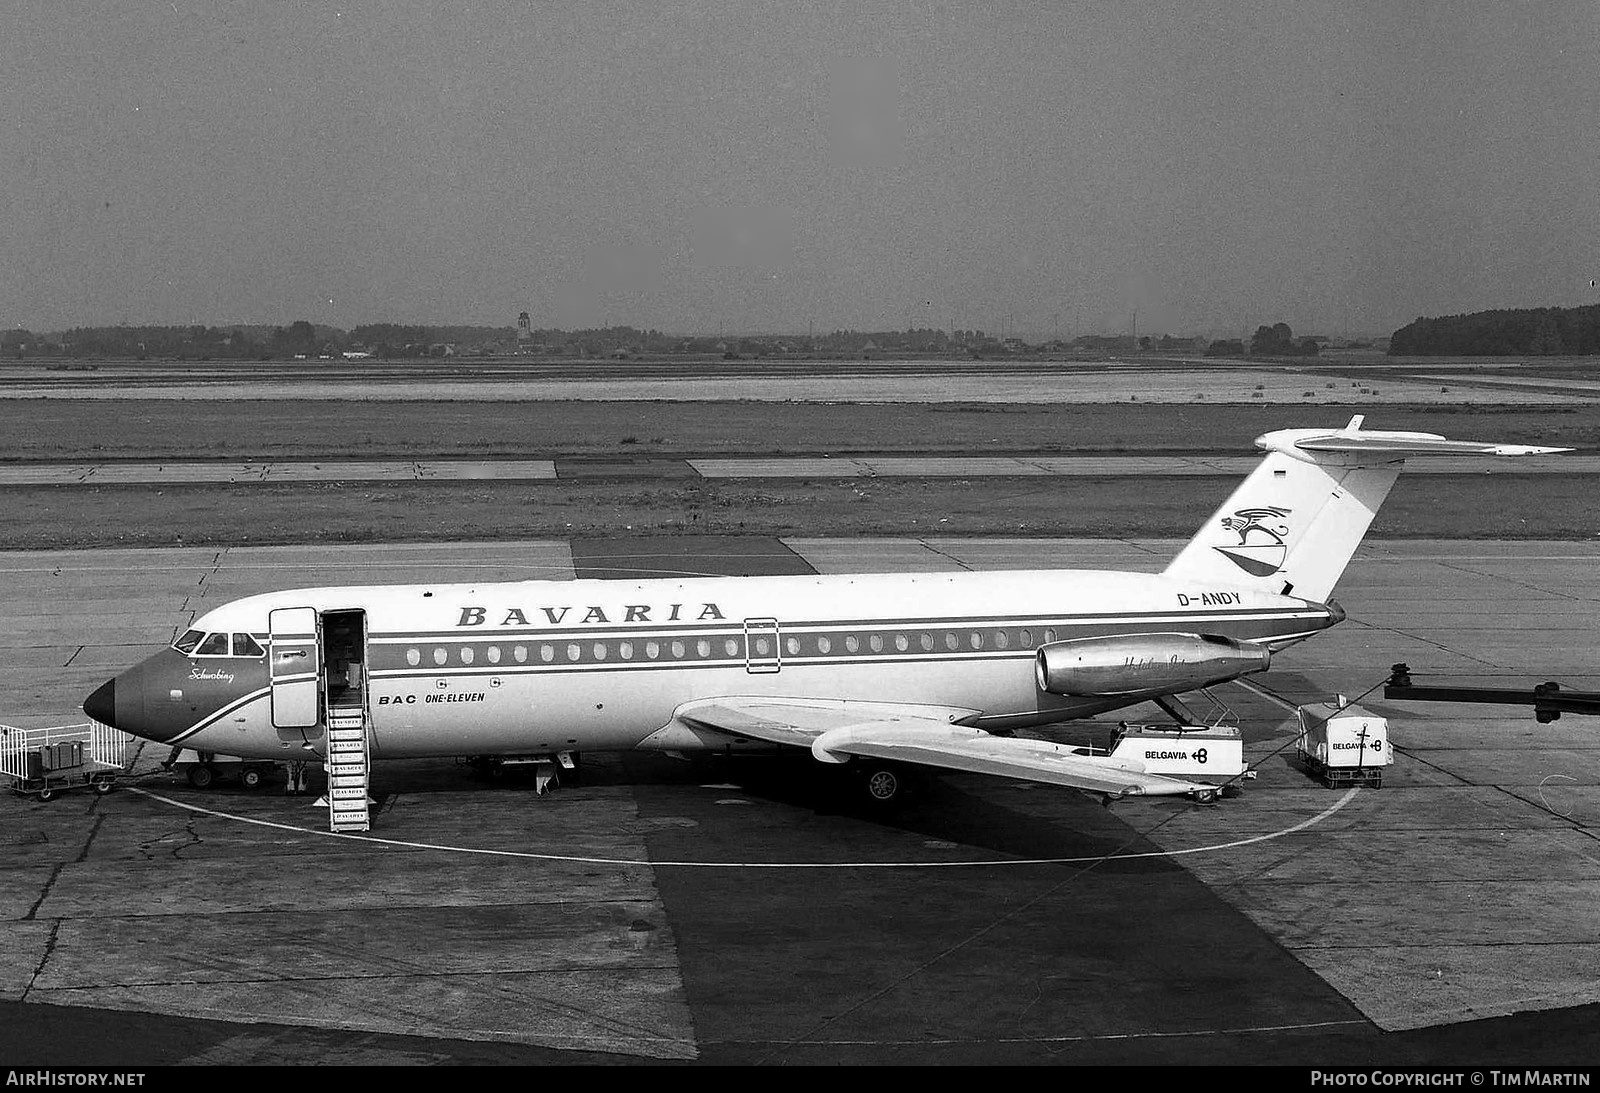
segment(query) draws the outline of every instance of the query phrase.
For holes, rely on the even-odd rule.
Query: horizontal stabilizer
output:
[[[1296,449],[1306,452],[1348,453],[1403,457],[1415,455],[1466,455],[1521,456],[1563,453],[1574,450],[1569,448],[1452,440],[1437,434],[1401,431],[1365,430],[1361,428],[1364,416],[1358,415],[1342,430],[1318,434],[1305,430],[1287,430],[1282,434]]]
[[[1368,453],[1405,456],[1438,454],[1453,455],[1525,456],[1569,452],[1572,448],[1506,444],[1451,440],[1439,436],[1409,433],[1372,433],[1354,437],[1342,437],[1337,434],[1297,441],[1294,446],[1304,451]]]

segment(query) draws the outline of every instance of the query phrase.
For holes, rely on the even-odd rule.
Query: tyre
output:
[[[38,790],[35,794],[38,801],[43,802],[47,802],[53,799],[55,795],[55,789],[47,787]]]
[[[212,785],[215,775],[213,770],[207,764],[195,764],[188,769],[187,778],[192,787],[199,789],[206,789]]]
[[[263,779],[263,774],[261,770],[257,768],[251,767],[244,770],[241,775],[241,781],[243,786],[247,789],[253,790],[258,788],[262,785]]]
[[[114,789],[115,785],[114,781],[110,779],[103,779],[93,783],[94,792],[100,795],[108,794]]]
[[[893,809],[903,803],[908,795],[909,781],[904,771],[894,765],[873,763],[864,765],[858,773],[861,796],[867,807],[876,811],[885,811]]]

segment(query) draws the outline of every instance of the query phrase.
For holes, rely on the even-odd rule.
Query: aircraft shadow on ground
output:
[[[1071,789],[956,773],[917,772],[906,802],[886,811],[869,803],[852,772],[821,765],[799,752],[722,758],[691,762],[660,755],[599,755],[582,757],[577,777],[568,771],[551,791],[564,798],[604,787],[647,787],[709,798],[733,788],[756,803],[841,824],[841,832],[865,825],[882,829],[886,835],[913,836],[930,861],[969,858],[1068,860],[1100,872],[1139,874],[1168,872],[1180,868],[1166,857],[1131,858],[1160,849],[1138,833],[1184,808],[1202,807],[1182,799],[1105,804]],[[377,766],[372,788],[378,817],[401,796],[446,794],[459,799],[460,807],[471,810],[473,799],[526,797],[527,808],[538,808],[537,775],[531,765],[487,769],[448,759],[391,760]],[[271,774],[260,789],[244,789],[236,780],[222,779],[202,792],[179,782],[171,788],[175,795],[203,806],[223,808],[243,799],[284,797],[285,777]],[[325,782],[320,769],[309,770],[304,798],[322,794]],[[818,829],[796,826],[796,839],[814,839]],[[161,793],[169,788],[152,782],[145,787]],[[904,838],[889,840],[903,849]],[[796,844],[797,855],[809,848]]]
[[[1157,849],[1138,834],[1114,804],[1110,809],[1083,793],[1052,786],[1016,783],[977,775],[929,773],[919,775],[906,803],[884,811],[866,802],[855,777],[846,770],[822,767],[807,755],[733,757],[706,766],[631,756],[627,770],[639,784],[698,786],[709,783],[730,785],[762,802],[851,823],[869,824],[918,837],[919,842],[939,847],[928,859],[945,858],[949,850],[960,847],[987,857],[1026,859],[1088,859],[1082,864],[1120,873],[1164,872],[1179,868],[1167,859],[1155,858],[1098,861],[1109,856],[1137,854]],[[1177,808],[1195,807],[1186,801],[1138,802],[1141,822],[1159,822]]]

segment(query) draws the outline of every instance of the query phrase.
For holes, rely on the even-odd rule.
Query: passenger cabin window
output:
[[[204,631],[191,628],[173,642],[173,648],[186,655],[191,654],[201,639],[205,636]]]
[[[195,654],[199,656],[225,656],[229,654],[229,635],[224,632],[210,633],[203,639],[195,650]]]
[[[237,633],[232,636],[232,655],[240,657],[259,657],[264,655],[264,650],[249,633]]]

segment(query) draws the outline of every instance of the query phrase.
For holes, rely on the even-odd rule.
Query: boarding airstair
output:
[[[369,797],[369,754],[365,710],[360,706],[328,708],[328,739],[325,763],[331,832],[365,832],[370,830]]]

